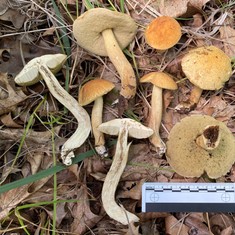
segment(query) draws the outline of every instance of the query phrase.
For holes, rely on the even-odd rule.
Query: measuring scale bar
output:
[[[235,212],[235,183],[167,183],[149,182],[142,185],[142,212]]]

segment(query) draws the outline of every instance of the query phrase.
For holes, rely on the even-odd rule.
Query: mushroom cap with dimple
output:
[[[176,83],[170,75],[166,73],[162,72],[151,72],[143,76],[140,80],[141,83],[151,83],[156,86],[160,88],[172,90],[176,90],[177,89],[177,85]]]
[[[148,44],[152,47],[158,50],[166,50],[174,46],[180,39],[182,34],[181,31],[181,27],[179,23],[173,18],[169,16],[160,16],[152,21],[147,27],[145,31],[145,37],[147,44]]]
[[[171,167],[179,174],[185,177],[200,177],[205,171],[210,178],[217,178],[226,174],[230,169],[235,161],[235,139],[231,132],[223,122],[217,120],[210,116],[204,115],[196,115],[184,118],[171,129],[166,145],[167,147],[167,153],[166,151],[167,160]],[[212,150],[207,150],[197,145],[196,140],[198,136],[202,134],[205,128],[210,125],[219,126],[220,136],[221,134],[219,146]]]
[[[73,24],[73,32],[75,39],[76,37],[77,42],[80,46],[88,51],[101,56],[108,56],[105,46],[104,40],[102,34],[103,31],[107,29],[112,29],[115,37],[121,49],[123,49],[128,46],[135,36],[137,31],[137,26],[135,22],[129,15],[119,12],[113,11],[103,8],[93,8],[95,9],[90,9],[84,13],[75,20]]]
[[[114,84],[112,82],[102,79],[95,79],[89,81],[82,86],[79,92],[79,95],[78,100],[80,105],[83,106],[84,106],[94,101],[98,98],[106,94],[114,88]]]
[[[230,58],[220,49],[214,46],[207,46],[205,47],[201,47],[193,49],[186,54],[183,58],[181,63],[183,71],[192,84],[202,89],[207,90],[215,90],[219,89],[223,86],[226,81],[228,81],[232,73],[232,69],[231,62]]]
[[[118,135],[122,127],[126,126],[128,129],[128,134],[129,136],[137,139],[141,139],[150,137],[153,133],[153,130],[132,119],[128,118],[124,118],[122,119],[116,119],[103,123],[100,126],[99,124],[98,130],[106,134],[113,135]]]

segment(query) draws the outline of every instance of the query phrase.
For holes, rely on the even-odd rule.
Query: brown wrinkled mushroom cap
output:
[[[140,80],[141,83],[151,83],[156,86],[160,88],[172,90],[176,90],[177,89],[177,85],[176,83],[171,76],[163,72],[152,72],[143,76]]]
[[[231,60],[223,51],[218,48],[214,46],[208,46],[206,47],[202,47],[193,49],[187,54],[183,57],[181,65],[182,65],[182,69],[185,74],[192,84],[204,90],[215,90],[219,89],[223,86],[226,81],[228,81],[232,73]]]
[[[98,98],[106,94],[114,88],[114,84],[113,83],[103,79],[95,79],[89,81],[83,85],[79,92],[79,95],[78,100],[80,105],[84,106],[94,101]]]
[[[184,118],[172,128],[169,135],[169,139],[166,144],[167,146],[167,153],[166,151],[167,160],[171,167],[179,174],[186,177],[200,177],[205,171],[210,178],[217,178],[225,174],[229,171],[235,160],[235,139],[231,132],[223,122],[218,121],[210,116],[204,115],[196,115],[194,116],[186,117]],[[204,129],[209,125],[219,126],[219,130],[221,136],[219,146],[212,150],[206,150],[196,144],[196,138],[203,133]]]
[[[180,40],[181,36],[181,27],[179,23],[173,18],[168,16],[160,16],[152,21],[147,27],[145,31],[145,37],[147,44],[148,44],[152,47],[158,50],[166,50],[172,47]]]
[[[137,28],[135,21],[128,15],[123,13],[117,12],[102,8],[93,8],[95,9],[90,9],[76,19],[73,24],[73,32],[78,44],[79,45],[86,50],[101,56],[106,56],[108,55],[106,50],[105,45],[102,34],[103,31],[107,29],[112,29],[116,39],[121,49],[123,49],[130,44],[130,43],[134,38],[136,34]]]

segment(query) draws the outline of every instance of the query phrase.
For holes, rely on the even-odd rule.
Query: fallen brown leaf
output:
[[[177,234],[184,235],[188,235],[189,228],[185,225],[181,222],[183,221],[179,221],[172,215],[170,215],[166,217],[165,220],[166,233],[170,235],[179,235]]]
[[[235,55],[235,29],[229,26],[223,26],[219,28],[220,36],[220,37],[223,42],[224,48],[225,53],[230,57],[234,57]]]

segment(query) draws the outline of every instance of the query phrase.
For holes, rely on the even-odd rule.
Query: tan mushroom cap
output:
[[[152,21],[147,27],[145,31],[145,37],[147,44],[148,44],[152,47],[158,50],[166,50],[174,46],[180,39],[182,34],[181,33],[181,27],[179,23],[173,18],[169,16],[160,16]]]
[[[122,127],[126,125],[127,125],[128,129],[128,135],[131,137],[138,139],[146,138],[150,137],[153,133],[153,130],[150,128],[146,127],[140,123],[132,119],[128,118],[124,118],[122,119],[115,119],[101,124],[98,128],[98,130],[106,134],[113,135],[118,135],[121,128]]]
[[[206,46],[208,47],[203,47],[192,49],[189,53],[184,56],[181,63],[183,71],[187,77],[190,81],[192,83],[198,87],[205,90],[215,90],[219,89],[223,86],[226,81],[228,81],[232,73],[231,60],[223,51],[218,48],[214,46]]]
[[[137,30],[137,26],[135,22],[129,15],[122,13],[102,8],[93,8],[95,9],[90,9],[75,20],[73,24],[73,32],[78,44],[82,47],[88,51],[96,54],[102,56],[106,56],[108,55],[106,50],[105,45],[102,34],[103,31],[107,29],[112,29],[116,39],[121,49],[123,49],[130,44],[130,43],[134,38],[136,34]]]
[[[115,86],[113,83],[103,79],[95,79],[89,81],[82,86],[79,92],[79,95],[78,100],[80,105],[83,106],[84,106],[94,101],[98,98],[106,94],[114,88]]]
[[[140,80],[141,83],[147,83],[149,82],[156,86],[160,88],[172,90],[176,90],[177,89],[177,85],[176,83],[171,76],[163,72],[152,72],[143,76]]]
[[[166,153],[167,159],[171,167],[179,174],[186,177],[200,177],[205,171],[210,178],[217,178],[225,174],[229,171],[235,160],[235,139],[231,132],[223,122],[218,121],[211,116],[203,115],[194,115],[196,116],[185,117],[171,129],[166,146],[167,144],[167,151]],[[209,125],[219,126],[220,136],[221,134],[219,146],[212,150],[206,150],[196,144],[196,138],[203,133],[204,129]]]

